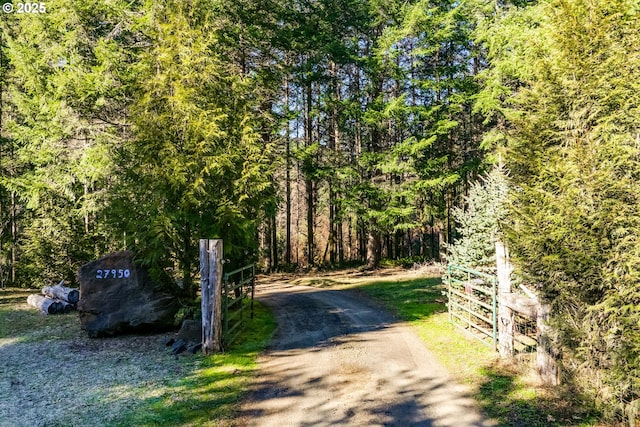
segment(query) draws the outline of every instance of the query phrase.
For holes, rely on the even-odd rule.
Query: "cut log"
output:
[[[51,298],[46,297],[38,294],[31,294],[27,299],[28,304],[38,309],[46,314],[56,314],[60,313],[63,309],[62,303]]]
[[[52,314],[59,314],[64,313],[64,307],[63,303],[59,300],[54,300],[54,303],[51,305],[56,307],[54,309],[55,313]]]
[[[62,301],[65,301],[71,304],[76,304],[79,300],[80,295],[78,289],[69,288],[62,285],[63,281],[57,285],[53,286],[46,286],[42,289],[42,293],[47,296],[53,299],[58,299]]]
[[[172,352],[175,356],[176,355],[186,350],[187,348],[187,344],[184,340],[180,339],[179,338],[172,346]]]
[[[68,303],[70,302],[58,300],[62,306],[62,312],[66,314],[76,310],[76,305],[74,304]]]

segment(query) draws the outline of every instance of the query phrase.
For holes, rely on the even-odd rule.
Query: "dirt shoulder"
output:
[[[271,348],[260,360],[260,373],[242,411],[241,426],[326,426],[333,425],[438,426],[483,426],[496,425],[482,416],[464,388],[456,384],[420,341],[410,330],[377,305],[348,290],[328,290],[287,284],[279,282],[259,286],[257,296],[274,311],[278,325]]]
[[[21,302],[13,309],[6,325],[10,332],[31,323],[33,330],[6,334],[0,341],[0,427],[67,426],[110,425],[125,413],[146,401],[160,396],[164,385],[172,381],[177,381],[194,368],[195,358],[174,358],[163,344],[172,334],[121,337],[104,339],[89,339],[81,329],[77,314],[54,316],[33,315],[33,309]]]

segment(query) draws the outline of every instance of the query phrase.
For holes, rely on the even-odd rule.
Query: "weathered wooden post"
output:
[[[511,292],[511,281],[510,276],[512,271],[512,267],[509,261],[508,248],[502,241],[496,241],[496,258],[498,282],[498,349],[501,357],[508,358],[513,356],[514,352],[514,317],[512,309],[507,306],[507,301]]]
[[[557,361],[559,357],[557,350],[550,335],[551,329],[548,324],[550,312],[550,305],[541,303],[537,308],[537,370],[542,382],[547,385],[559,385],[560,381],[560,373]]]
[[[216,239],[203,239],[199,240],[200,254],[201,297],[203,340],[202,350],[205,355],[222,351],[222,307],[221,303],[222,293],[222,272],[223,244],[222,240]]]

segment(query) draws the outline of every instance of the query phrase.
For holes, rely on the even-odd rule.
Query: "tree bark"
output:
[[[343,225],[342,215],[339,211],[339,215],[337,227],[337,248],[338,262],[341,266],[344,262],[344,242]]]
[[[361,261],[366,261],[367,257],[367,232],[365,223],[363,219],[358,219],[356,225],[357,229],[358,251],[358,259]]]
[[[291,251],[291,213],[292,209],[291,202],[291,143],[289,139],[289,120],[287,117],[286,124],[286,132],[285,141],[286,145],[285,150],[285,160],[286,164],[285,177],[285,200],[286,209],[285,217],[286,215],[285,248],[285,262],[287,266],[291,265],[292,260]],[[285,114],[289,114],[289,85],[288,78],[285,82]]]
[[[313,181],[307,177],[306,181],[307,203],[307,250],[308,264],[312,267],[315,263],[315,253],[314,230],[314,193],[313,195],[314,188]]]
[[[70,304],[75,304],[79,301],[80,295],[77,289],[70,288],[62,286],[62,282],[55,286],[46,286],[42,289],[42,293],[50,298],[60,300],[66,302]]]
[[[267,264],[267,268],[268,272],[273,272],[273,259],[272,244],[271,240],[273,234],[271,230],[272,224],[271,218],[269,215],[266,220],[264,234],[264,247],[266,248]]]
[[[541,380],[545,384],[555,386],[560,384],[560,370],[557,361],[559,358],[559,353],[556,348],[550,333],[551,329],[548,325],[550,310],[550,305],[543,305],[538,306],[537,313],[537,370]]]
[[[278,271],[278,250],[277,233],[277,229],[276,216],[278,212],[274,211],[273,215],[270,219],[271,223],[271,249],[272,257],[271,255],[272,263],[272,271]]]
[[[16,208],[17,210],[16,197],[16,192],[11,190],[11,205],[10,210],[11,232],[11,268],[10,266],[11,282],[12,286],[16,286],[16,276],[17,254],[17,238],[18,230]]]
[[[308,264],[312,267],[315,263],[314,220],[314,180],[309,176],[310,172],[313,167],[312,160],[305,157],[305,182],[307,202],[307,250]],[[311,116],[312,102],[312,87],[311,82],[308,82],[306,88],[306,100],[305,123],[305,138],[307,147],[312,145],[313,121]]]
[[[36,294],[31,294],[27,299],[27,303],[32,306],[38,309],[45,314],[57,314],[63,312],[63,304],[60,302],[48,297],[42,295]]]
[[[327,246],[329,250],[329,263],[333,265],[336,261],[337,254],[336,247],[337,234],[336,229],[336,203],[335,194],[333,188],[333,184],[330,179],[329,184],[329,234],[328,239]]]
[[[380,259],[380,239],[378,231],[376,230],[376,226],[375,221],[371,220],[369,226],[367,241],[367,268],[373,269],[378,267]]]
[[[191,227],[189,221],[185,220],[182,239],[182,245],[183,245],[180,263],[182,271],[183,281],[183,288],[189,297],[195,299],[197,291],[194,285],[191,272],[192,266],[191,251],[192,253],[191,238]]]
[[[508,299],[511,292],[511,283],[510,276],[512,268],[509,262],[508,247],[499,241],[495,243],[496,251],[496,258],[498,281],[498,314],[497,318],[498,338],[498,349],[501,357],[506,358],[512,357],[514,353],[514,317],[513,312],[507,304]]]

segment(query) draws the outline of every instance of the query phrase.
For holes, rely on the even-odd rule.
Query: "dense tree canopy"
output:
[[[3,161],[12,163],[10,173],[3,174],[2,189],[14,200],[9,225],[13,230],[10,252],[19,254],[7,266],[18,273],[10,275],[14,284],[41,284],[63,277],[73,281],[79,265],[111,249],[135,249],[143,263],[150,265],[162,280],[182,279],[189,290],[197,260],[197,238],[224,237],[229,256],[248,258],[255,250],[255,231],[269,182],[267,172],[270,148],[261,143],[251,102],[252,84],[218,48],[221,22],[214,13],[217,2],[200,2],[134,5],[123,3],[86,3],[62,0],[49,3],[46,14],[12,15],[3,27],[7,63],[2,95],[7,107],[3,111]]]
[[[452,210],[459,203],[482,164],[485,152],[478,146],[483,126],[472,110],[479,53],[471,37],[471,9],[456,2],[415,2],[329,1],[258,4],[217,0],[168,3],[81,2],[58,0],[49,4],[47,14],[12,15],[3,23],[4,67],[3,153],[15,161],[3,176],[3,203],[9,207],[2,236],[3,268],[15,283],[71,276],[79,264],[105,251],[124,247],[137,249],[143,261],[191,283],[197,237],[224,237],[231,258],[251,258],[259,242],[268,267],[338,263],[351,260],[367,261],[373,268],[382,257],[439,258],[444,244],[456,233]]]
[[[509,240],[523,277],[538,287],[543,298],[552,304],[555,325],[560,345],[568,352],[567,367],[578,370],[603,402],[613,404],[622,413],[640,397],[640,296],[639,185],[640,85],[636,77],[640,69],[640,9],[636,1],[565,1],[549,0],[527,8],[512,8],[505,17],[489,25],[486,39],[489,43],[492,66],[485,75],[488,83],[482,98],[483,107],[493,104],[495,114],[504,120],[503,133],[508,140],[507,157],[513,185]]]

